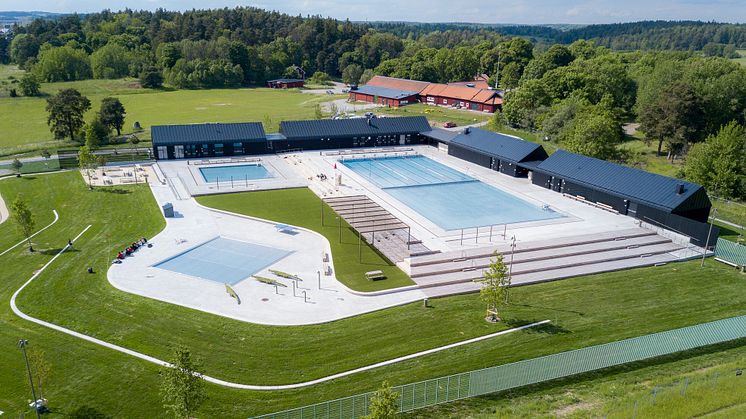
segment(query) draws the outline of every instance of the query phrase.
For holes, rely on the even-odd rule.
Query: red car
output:
[[[452,128],[457,127],[457,124],[453,122],[445,122],[443,125],[444,128]]]

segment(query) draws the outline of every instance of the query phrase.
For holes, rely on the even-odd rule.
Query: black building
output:
[[[267,140],[262,123],[208,123],[206,124],[172,125],[155,126],[151,127],[151,134],[154,154],[157,159],[173,159],[260,154],[267,153]]]
[[[423,116],[410,117],[363,118],[351,119],[326,120],[282,121],[280,125],[280,133],[284,138],[270,138],[269,148],[274,151],[297,150],[311,150],[345,148],[387,146],[417,144],[426,144],[428,139],[419,133],[423,131],[430,131],[428,120]]]
[[[518,138],[483,130],[478,128],[466,128],[463,132],[450,140],[448,146],[448,154],[490,169],[515,177],[523,177],[528,175],[528,168],[520,163],[532,161],[544,160],[548,155],[541,145],[525,141]]]
[[[693,244],[704,246],[708,232],[707,221],[711,207],[711,203],[704,188],[700,185],[589,157],[559,150],[535,166],[532,171],[532,183],[565,194],[581,198],[593,203],[603,204],[625,215],[631,216],[654,225],[663,227],[689,236]],[[710,241],[717,237],[717,231],[714,231]]]

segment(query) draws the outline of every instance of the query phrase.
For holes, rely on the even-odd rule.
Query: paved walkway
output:
[[[173,204],[177,217],[166,219],[167,225],[163,231],[149,240],[153,247],[143,248],[120,264],[113,264],[108,272],[108,279],[113,286],[127,292],[247,322],[271,325],[299,325],[323,323],[421,300],[425,294],[414,288],[403,291],[383,293],[372,296],[352,291],[337,280],[333,270],[330,275],[324,275],[328,266],[334,267],[330,246],[326,238],[312,231],[297,227],[292,235],[277,230],[275,222],[247,217],[203,207],[192,198],[177,200],[172,188],[151,178],[150,186],[159,205],[169,202]],[[154,267],[159,263],[200,245],[217,237],[221,237],[290,251],[288,256],[261,270],[257,275],[273,278],[286,284],[288,288],[279,288],[248,278],[232,286],[241,299],[241,305],[227,293],[224,284]],[[295,291],[292,287],[292,281],[274,277],[269,269],[292,273],[303,278]],[[324,262],[323,255],[329,255],[329,262]]]
[[[285,390],[307,387],[358,373],[420,357],[504,335],[545,324],[550,322],[550,319],[530,324],[450,344],[376,363],[309,381],[283,385],[258,385],[244,384],[227,381],[206,375],[200,375],[204,380],[221,386],[239,389],[260,391]],[[103,347],[117,351],[162,366],[172,368],[172,364],[154,357],[114,344],[105,341],[25,314],[17,307],[16,300],[21,291],[42,273],[60,256],[72,245],[68,244],[40,269],[33,274],[12,296],[10,302],[11,309],[15,314],[23,319],[34,323],[69,335]],[[88,226],[72,240],[74,244],[92,225]]]

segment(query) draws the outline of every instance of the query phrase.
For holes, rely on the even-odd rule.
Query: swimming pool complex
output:
[[[219,237],[214,239],[159,263],[153,266],[163,269],[221,283],[227,283],[233,285],[262,270],[289,255],[291,252],[285,250]]]
[[[418,155],[414,156],[356,159],[342,161],[344,165],[383,190],[394,198],[423,216],[444,230],[450,230],[554,219],[563,216],[550,209],[546,209],[484,183],[465,174],[426,157]]]
[[[216,182],[250,180],[268,179],[273,177],[271,173],[261,164],[244,164],[240,165],[221,166],[207,167],[198,168],[205,182],[211,183]]]

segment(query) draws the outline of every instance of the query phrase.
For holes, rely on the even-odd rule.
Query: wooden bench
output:
[[[377,280],[384,279],[386,278],[383,272],[379,270],[375,270],[377,271],[370,271],[365,273],[366,279],[371,280]]]

